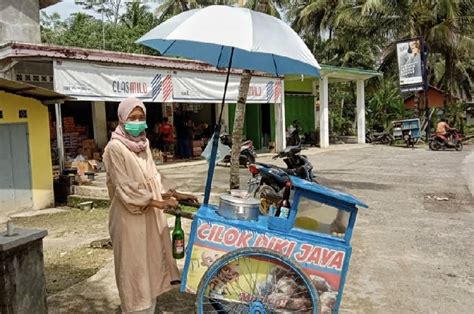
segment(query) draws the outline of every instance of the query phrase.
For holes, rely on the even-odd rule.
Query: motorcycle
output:
[[[386,145],[388,145],[386,144],[392,145],[394,141],[392,134],[385,132],[379,133],[367,132],[366,135],[366,143],[370,143],[374,144],[379,143]]]
[[[302,143],[305,139],[305,135],[301,134],[302,129],[300,127],[297,121],[294,121],[288,130],[288,135],[286,139],[286,144],[289,146],[298,146],[302,144]]]
[[[286,169],[271,164],[261,163],[252,164],[248,167],[253,177],[249,181],[249,187],[248,192],[258,199],[264,199],[271,203],[277,203],[282,197],[285,186],[290,182],[289,176],[295,176],[311,182],[316,182],[316,177],[313,171],[313,166],[305,155],[300,154],[301,150],[301,146],[288,146],[285,150],[274,156],[273,159],[283,158],[283,160],[287,166]]]
[[[461,133],[456,129],[450,129],[446,135],[434,134],[430,137],[429,142],[429,148],[434,151],[437,151],[441,149],[450,149],[454,148],[457,151],[462,151],[463,148],[462,137]]]
[[[256,157],[257,157],[253,143],[250,139],[242,142],[239,159],[239,164],[243,166],[247,166],[251,164],[255,163]],[[222,144],[232,148],[232,138],[230,134],[223,134],[219,137]],[[231,163],[231,154],[224,156],[223,163]]]

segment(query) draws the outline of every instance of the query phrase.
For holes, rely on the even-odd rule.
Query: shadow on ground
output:
[[[376,183],[372,182],[356,181],[341,180],[329,178],[322,177],[318,177],[317,179],[319,183],[335,189],[346,190],[355,190],[353,189],[366,190],[379,191],[386,190],[390,189],[392,186],[388,184]]]

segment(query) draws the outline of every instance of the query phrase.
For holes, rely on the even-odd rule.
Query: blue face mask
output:
[[[145,121],[129,121],[125,123],[125,130],[131,135],[135,137],[137,137],[143,132],[147,129],[147,125]]]

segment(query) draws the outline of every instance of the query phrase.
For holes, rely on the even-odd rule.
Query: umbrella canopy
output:
[[[320,66],[301,38],[296,34],[292,28],[280,20],[271,16],[244,8],[236,8],[228,6],[213,5],[202,9],[196,9],[184,12],[162,23],[140,38],[137,43],[145,45],[157,50],[163,55],[179,56],[206,62],[219,68],[227,67],[232,57],[232,68],[255,70],[270,73],[278,76],[288,74],[305,74],[311,76],[319,76]],[[230,51],[234,48],[233,55]]]

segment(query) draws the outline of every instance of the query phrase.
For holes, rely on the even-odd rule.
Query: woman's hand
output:
[[[149,204],[148,207],[151,208],[157,208],[162,209],[171,208],[175,208],[179,207],[179,203],[178,202],[175,198],[172,197],[168,199],[160,201],[156,200],[152,200]]]
[[[179,203],[178,202],[175,198],[172,197],[168,200],[163,201],[166,202],[167,206],[168,207],[173,208],[175,209],[179,207]]]
[[[178,192],[174,192],[174,194],[173,196],[179,201],[185,201],[193,203],[198,203],[198,200],[196,196],[189,194],[182,193]]]

